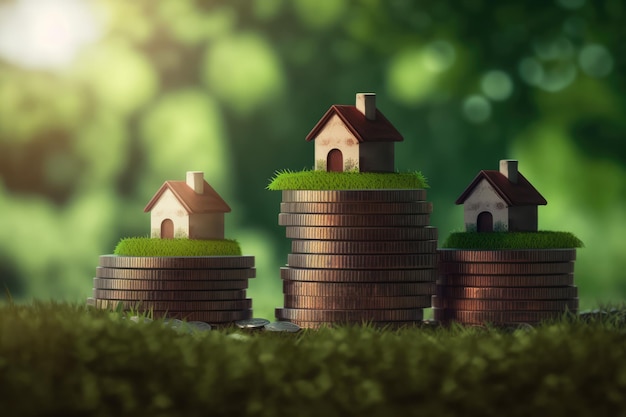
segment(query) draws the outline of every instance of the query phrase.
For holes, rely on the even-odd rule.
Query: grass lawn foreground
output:
[[[355,326],[305,331],[295,334],[244,331],[233,328],[207,332],[185,333],[168,328],[159,320],[148,323],[133,323],[126,314],[61,303],[35,302],[29,305],[5,304],[0,309],[0,404],[14,416],[73,415],[112,416],[325,416],[531,416],[624,415],[626,408],[626,307],[587,321],[574,317],[549,322],[535,328],[506,331],[488,327],[412,328],[394,330]]]

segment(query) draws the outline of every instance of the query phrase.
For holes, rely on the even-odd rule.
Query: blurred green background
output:
[[[303,139],[331,104],[353,104],[355,92],[377,92],[378,106],[406,138],[396,148],[398,170],[421,170],[430,181],[429,197],[435,208],[431,223],[440,229],[440,240],[462,227],[462,209],[453,203],[480,169],[497,169],[499,158],[518,158],[521,171],[550,202],[539,210],[540,229],[572,231],[587,244],[577,253],[576,278],[583,309],[626,298],[626,119],[626,32],[623,28],[626,6],[622,0],[487,1],[483,0],[132,0],[0,0],[0,281],[16,300],[57,299],[83,302],[90,294],[99,254],[111,253],[119,238],[149,234],[149,217],[142,209],[165,179],[183,179],[187,170],[205,170],[206,178],[234,209],[227,217],[227,237],[239,239],[245,253],[255,255],[258,273],[250,288],[257,316],[273,317],[273,308],[283,304],[278,268],[285,263],[290,245],[277,221],[281,193],[264,190],[275,170],[313,167],[313,145]]]

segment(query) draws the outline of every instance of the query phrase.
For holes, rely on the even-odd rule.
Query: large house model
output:
[[[518,160],[500,160],[500,171],[482,169],[456,201],[456,205],[463,204],[464,208],[464,219],[466,231],[486,232],[499,231],[521,232],[538,230],[538,205],[546,205],[547,201],[518,170]]]
[[[306,137],[306,141],[314,141],[315,147],[315,169],[328,171],[395,172],[394,157],[394,142],[402,141],[403,137],[387,119],[376,107],[376,95],[372,93],[357,93],[356,98],[356,105],[333,105],[326,113]]]
[[[224,214],[232,210],[219,195],[204,179],[204,173],[200,171],[188,171],[186,175],[186,181],[166,181],[159,189],[147,205],[143,212],[151,212],[151,238],[184,238],[213,240],[224,239]]]

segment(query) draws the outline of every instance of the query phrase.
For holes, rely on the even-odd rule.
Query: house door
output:
[[[161,238],[164,239],[170,239],[174,237],[174,228],[173,223],[171,219],[165,219],[161,224]]]
[[[477,231],[480,232],[493,232],[493,218],[492,213],[484,211],[486,212],[482,212],[478,215],[477,222]]]
[[[327,171],[331,172],[343,172],[343,157],[341,151],[337,149],[332,149],[327,156]]]

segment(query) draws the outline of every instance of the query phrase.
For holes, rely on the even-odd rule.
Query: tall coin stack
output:
[[[284,297],[284,308],[276,308],[277,319],[292,322],[306,328],[316,328],[323,324],[346,323],[369,323],[399,325],[423,320],[423,308],[430,307],[436,279],[436,263],[437,229],[429,226],[429,216],[432,211],[432,204],[426,201],[426,192],[422,189],[408,190],[359,190],[327,191],[283,190],[279,224],[286,227],[286,236],[292,239],[292,253],[288,255],[288,265],[281,269]]]
[[[574,263],[576,256],[576,249],[487,250],[439,249],[439,274],[436,294],[433,298],[434,318],[443,322],[451,320],[466,324],[503,324],[522,323],[535,324],[543,320],[555,318],[567,311],[575,313],[578,309],[577,287],[574,286]]]
[[[133,309],[140,311],[152,311],[154,317],[165,317],[207,322],[217,326],[252,317],[252,300],[245,297],[249,278],[255,278],[254,256],[164,257],[142,257],[105,255],[101,257],[94,281],[93,297],[87,300],[87,304],[100,308],[117,308],[121,304],[124,310]]]

